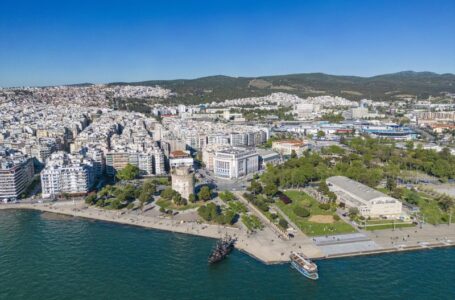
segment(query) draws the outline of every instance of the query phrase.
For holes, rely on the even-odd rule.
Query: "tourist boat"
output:
[[[319,278],[318,273],[318,269],[316,264],[302,254],[300,253],[291,252],[290,258],[291,260],[291,266],[293,267],[306,277],[313,280],[317,280]]]
[[[226,237],[219,240],[212,251],[208,259],[208,262],[212,264],[220,261],[230,254],[234,248],[234,247],[237,240],[238,239],[227,236]]]

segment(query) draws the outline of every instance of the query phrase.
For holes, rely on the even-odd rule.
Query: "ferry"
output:
[[[302,254],[301,253],[297,253],[291,252],[290,258],[291,260],[291,266],[293,267],[303,275],[308,278],[313,280],[317,280],[319,278],[318,273],[318,269],[316,264]]]

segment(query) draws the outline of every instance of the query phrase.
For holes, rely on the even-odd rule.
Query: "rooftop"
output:
[[[389,196],[385,194],[367,186],[359,182],[353,180],[349,178],[342,176],[334,176],[326,179],[327,184],[332,184],[337,186],[347,191],[351,194],[355,195],[357,197],[366,201],[371,201],[381,197],[385,197],[390,198]]]

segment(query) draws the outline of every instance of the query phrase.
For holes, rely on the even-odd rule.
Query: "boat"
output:
[[[293,267],[303,275],[308,278],[313,280],[317,280],[319,278],[317,265],[304,255],[300,253],[291,252],[290,258],[291,262],[291,266]]]
[[[218,241],[209,256],[208,261],[211,264],[216,263],[222,260],[228,256],[231,253],[235,246],[237,239],[229,236],[226,236]]]

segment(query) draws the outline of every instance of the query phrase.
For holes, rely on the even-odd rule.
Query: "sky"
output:
[[[253,76],[319,72],[341,75],[370,76],[407,70],[455,73],[455,0],[443,0],[331,0],[308,1],[264,0],[158,1],[72,0],[38,1],[0,0],[0,87],[68,84],[89,82],[97,83],[162,79],[193,78],[220,74],[232,76]]]

